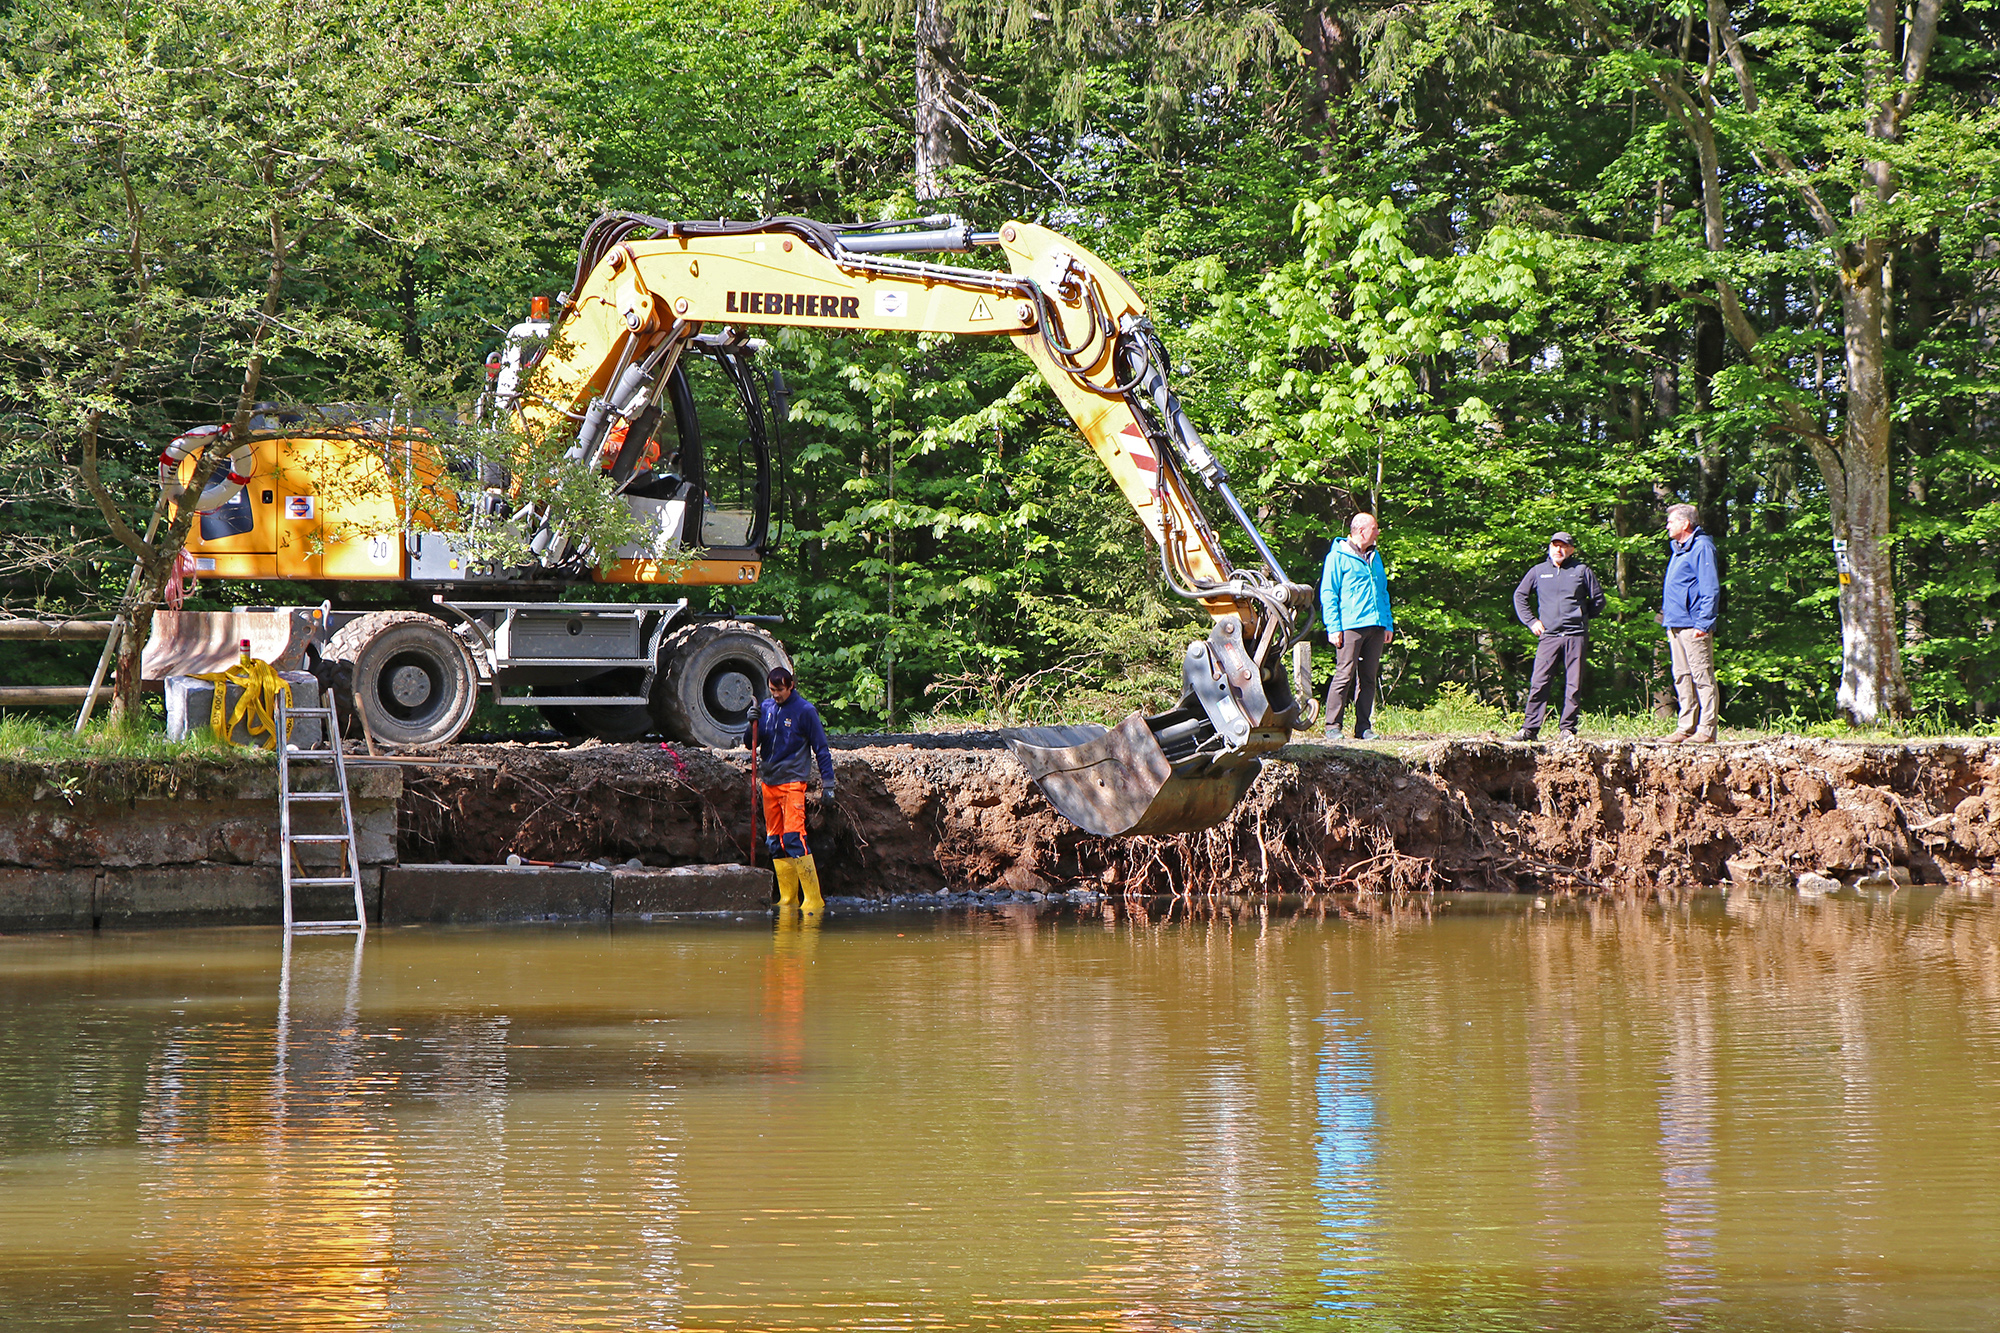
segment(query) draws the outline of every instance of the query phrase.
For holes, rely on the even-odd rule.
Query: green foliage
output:
[[[912,198],[910,8],[593,0],[420,9],[403,0],[207,0],[169,12],[29,3],[8,8],[0,113],[0,589],[12,605],[87,606],[122,588],[124,563],[74,472],[81,415],[103,408],[107,484],[140,515],[162,438],[231,411],[255,340],[274,400],[465,403],[481,356],[534,293],[567,284],[582,222],[605,205],[672,218],[791,212],[844,220],[957,208],[986,226],[1015,215],[1062,228],[1121,266],[1146,296],[1175,360],[1176,387],[1295,579],[1315,580],[1329,539],[1358,508],[1379,511],[1400,629],[1386,665],[1387,717],[1417,730],[1486,729],[1517,715],[1534,641],[1512,616],[1511,592],[1557,526],[1574,531],[1612,596],[1593,632],[1589,701],[1606,734],[1647,734],[1666,673],[1656,609],[1665,503],[1695,502],[1722,553],[1727,591],[1717,657],[1731,722],[1832,718],[1841,650],[1826,481],[1787,413],[1841,425],[1843,324],[1825,239],[1759,143],[1785,143],[1855,237],[1888,228],[1898,237],[1890,359],[1896,574],[1919,717],[1962,727],[2000,716],[2000,474],[1992,441],[2000,383],[1994,17],[1983,7],[1948,11],[1930,81],[1892,149],[1899,191],[1867,207],[1853,109],[1869,60],[1852,11],[1768,6],[1738,20],[1767,96],[1718,120],[1729,247],[1708,246],[1693,152],[1646,82],[1670,74],[1730,89],[1725,53],[1708,51],[1704,12],[1609,10],[1594,36],[1577,10],[1475,1],[1357,12],[1198,4],[1165,11],[953,5],[954,198]],[[1029,367],[1007,345],[785,332],[766,355],[793,389],[776,549],[760,585],[708,593],[712,607],[778,613],[810,693],[842,727],[942,718],[1026,722],[1116,717],[1172,701],[1181,646],[1204,626],[1164,592],[1140,529]],[[277,325],[260,317],[274,216],[293,249]],[[1718,293],[1726,280],[1763,338],[1753,360],[1723,330]]]
[[[1463,735],[1498,730],[1510,721],[1505,711],[1475,696],[1462,682],[1447,682],[1437,690],[1427,706],[1420,708],[1384,708],[1375,722],[1376,729],[1388,735],[1410,734]]]
[[[489,293],[512,289],[529,262],[526,239],[557,223],[558,189],[579,162],[511,44],[528,27],[517,8],[479,0],[445,9],[393,0],[206,0],[156,9],[25,2],[0,14],[0,412],[0,529],[9,539],[0,574],[8,601],[77,608],[119,597],[134,553],[115,544],[106,506],[130,524],[122,539],[133,546],[154,502],[155,459],[164,443],[190,426],[235,418],[255,401],[291,405],[424,403],[448,409],[476,388],[478,353],[499,310]],[[94,462],[102,497],[85,485]]]

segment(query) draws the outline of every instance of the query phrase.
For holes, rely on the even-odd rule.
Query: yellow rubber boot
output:
[[[797,858],[792,862],[797,883],[803,890],[803,910],[809,914],[823,913],[824,903],[813,857],[809,854],[802,858]]]
[[[779,890],[779,908],[796,907],[799,902],[801,883],[800,862],[790,858],[774,858],[773,863]],[[816,880],[813,894],[817,898]]]

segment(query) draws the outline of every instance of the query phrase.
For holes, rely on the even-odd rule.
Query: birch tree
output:
[[[1864,0],[1851,25],[1829,42],[1822,10],[1699,0],[1665,22],[1579,3],[1573,6],[1586,29],[1632,79],[1650,92],[1694,155],[1698,171],[1701,242],[1714,260],[1705,276],[1728,337],[1763,378],[1786,427],[1808,446],[1826,485],[1834,539],[1842,544],[1840,708],[1858,725],[1908,716],[1912,696],[1901,660],[1892,558],[1890,442],[1895,409],[1889,372],[1892,273],[1910,238],[1928,229],[1930,196],[1906,177],[1949,169],[1952,148],[1974,125],[1951,115],[1924,116],[1926,82],[1944,8],[1943,0],[1920,0],[1906,8],[1885,0]],[[1740,233],[1734,206],[1751,189],[1791,197],[1803,212],[1799,244],[1812,246],[1827,285],[1839,295],[1844,357],[1841,412],[1827,414],[1801,390],[1802,377],[1747,311],[1740,287],[1759,242]]]

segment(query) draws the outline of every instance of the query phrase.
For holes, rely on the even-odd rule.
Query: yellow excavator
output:
[[[1007,337],[1035,364],[1158,548],[1167,586],[1209,613],[1212,630],[1183,654],[1184,694],[1173,711],[1105,727],[1035,728],[1009,733],[1009,745],[1047,798],[1078,826],[1101,835],[1189,832],[1221,821],[1298,722],[1312,588],[1290,581],[1168,387],[1168,357],[1140,297],[1112,267],[1063,234],[1018,220],[984,233],[951,216],[847,227],[785,216],[750,222],[666,220],[619,212],[586,230],[573,286],[551,314],[542,302],[489,360],[489,388],[477,415],[561,448],[562,466],[601,471],[642,534],[607,557],[569,529],[557,503],[522,503],[511,475],[487,458],[459,453],[410,417],[328,423],[262,418],[246,440],[212,427],[177,439],[162,458],[162,483],[203,514],[189,545],[197,578],[286,579],[324,585],[322,608],[265,608],[277,653],[326,673],[377,737],[405,744],[442,743],[462,732],[483,688],[502,706],[533,706],[562,732],[630,740],[651,731],[718,748],[738,744],[783,647],[754,617],[701,618],[687,602],[558,601],[578,585],[754,585],[770,535],[773,418],[785,415],[777,376],[769,415],[752,332],[771,326]],[[169,612],[160,616],[148,662],[192,662],[227,632]],[[512,565],[484,559],[446,521],[469,507],[516,532],[528,554]],[[1255,552],[1255,566],[1233,566],[1198,504],[1196,484],[1219,497]],[[1007,272],[946,264],[915,256],[998,247]]]

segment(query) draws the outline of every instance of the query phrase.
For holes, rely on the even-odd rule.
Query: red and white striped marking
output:
[[[1135,465],[1143,471],[1155,474],[1160,470],[1157,458],[1151,450],[1136,422],[1130,422],[1120,430],[1123,446]]]

